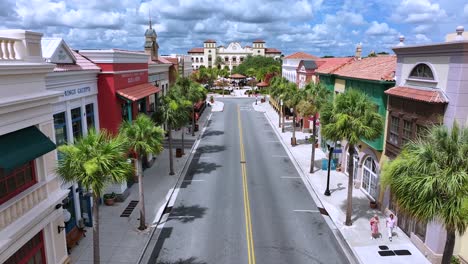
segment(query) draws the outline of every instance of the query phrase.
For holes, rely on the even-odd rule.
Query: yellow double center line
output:
[[[255,264],[255,258],[254,243],[253,239],[251,219],[250,212],[250,206],[248,188],[246,169],[246,164],[244,148],[242,127],[240,115],[240,109],[238,104],[237,108],[238,116],[238,121],[240,144],[240,157],[242,177],[243,187],[244,209],[245,216],[246,230],[246,235],[248,255],[248,264]]]

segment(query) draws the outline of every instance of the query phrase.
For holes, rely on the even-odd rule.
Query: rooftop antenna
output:
[[[151,13],[151,10],[150,7],[148,12],[149,18],[149,28],[152,29]]]

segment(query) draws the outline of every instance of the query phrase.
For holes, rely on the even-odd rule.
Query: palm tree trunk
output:
[[[350,226],[352,225],[352,219],[351,221],[352,211],[352,194],[353,190],[354,164],[353,160],[354,150],[354,145],[349,143],[349,147],[348,151],[349,155],[348,164],[348,186],[347,199],[347,203],[346,218],[345,225]]]
[[[192,136],[195,136],[195,121],[196,123],[195,116],[195,108],[196,107],[192,106]]]
[[[455,231],[451,231],[447,230],[447,236],[443,254],[442,260],[441,264],[450,264],[454,249],[455,242],[456,236]]]
[[[143,155],[140,155],[138,161],[139,161],[138,168],[140,170],[138,174],[139,197],[140,209],[140,225],[137,229],[142,230],[146,229],[145,216],[144,196],[143,181],[143,166],[142,168],[143,160]]]
[[[285,110],[283,106],[282,108],[282,133],[286,132],[285,131]]]
[[[278,115],[279,118],[279,128],[281,128],[281,122],[282,110],[282,106],[280,106],[278,112],[279,117]]]
[[[98,207],[99,205],[98,203],[100,198],[94,191],[93,193],[93,263],[96,264],[100,264],[100,256],[99,235],[99,211]]]
[[[186,154],[184,153],[185,147],[184,140],[185,126],[186,125],[182,126],[182,134],[181,138],[182,144],[182,155]]]
[[[172,142],[172,138],[171,125],[168,125],[168,131],[169,149],[169,158],[170,170],[169,175],[173,175],[175,174],[174,172],[173,157]]]
[[[315,157],[315,144],[317,135],[316,134],[316,117],[315,115],[313,120],[312,137],[312,149],[311,158],[310,173],[314,173]]]
[[[294,108],[293,119],[293,131],[292,138],[293,140],[291,141],[291,145],[294,146],[296,145],[296,139],[295,135],[296,127],[296,112]]]

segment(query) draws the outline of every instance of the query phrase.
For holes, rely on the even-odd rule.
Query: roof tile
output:
[[[286,59],[319,59],[319,58],[313,55],[303,52],[298,52],[294,53],[283,58]]]
[[[72,50],[72,52],[76,59],[76,63],[74,64],[56,64],[56,67],[54,68],[54,72],[78,71],[95,70],[101,70],[101,68],[92,62],[87,59],[77,52]]]
[[[448,103],[448,100],[442,92],[438,89],[433,89],[429,90],[402,86],[397,86],[392,88],[385,91],[386,95],[405,98],[416,101],[420,101],[430,103]]]
[[[204,53],[204,48],[203,48],[195,47],[197,48],[192,48],[192,49],[187,52],[189,53]]]
[[[388,56],[369,57],[358,60],[355,59],[350,62],[334,72],[334,74],[345,77],[355,78],[360,79],[375,80],[394,81],[394,77],[396,68],[396,56],[392,55]]]
[[[332,73],[345,65],[352,60],[354,59],[352,58],[346,57],[344,58],[321,58],[318,62],[317,60],[318,67],[316,70],[317,73],[329,74]]]

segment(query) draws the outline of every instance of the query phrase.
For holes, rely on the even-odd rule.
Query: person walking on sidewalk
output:
[[[391,243],[392,240],[393,234],[393,228],[394,230],[396,220],[392,212],[386,220],[386,224],[388,231],[388,237]]]
[[[379,236],[379,226],[378,228],[379,223],[379,219],[377,215],[373,215],[375,216],[370,219],[371,234],[371,239],[373,239]]]

